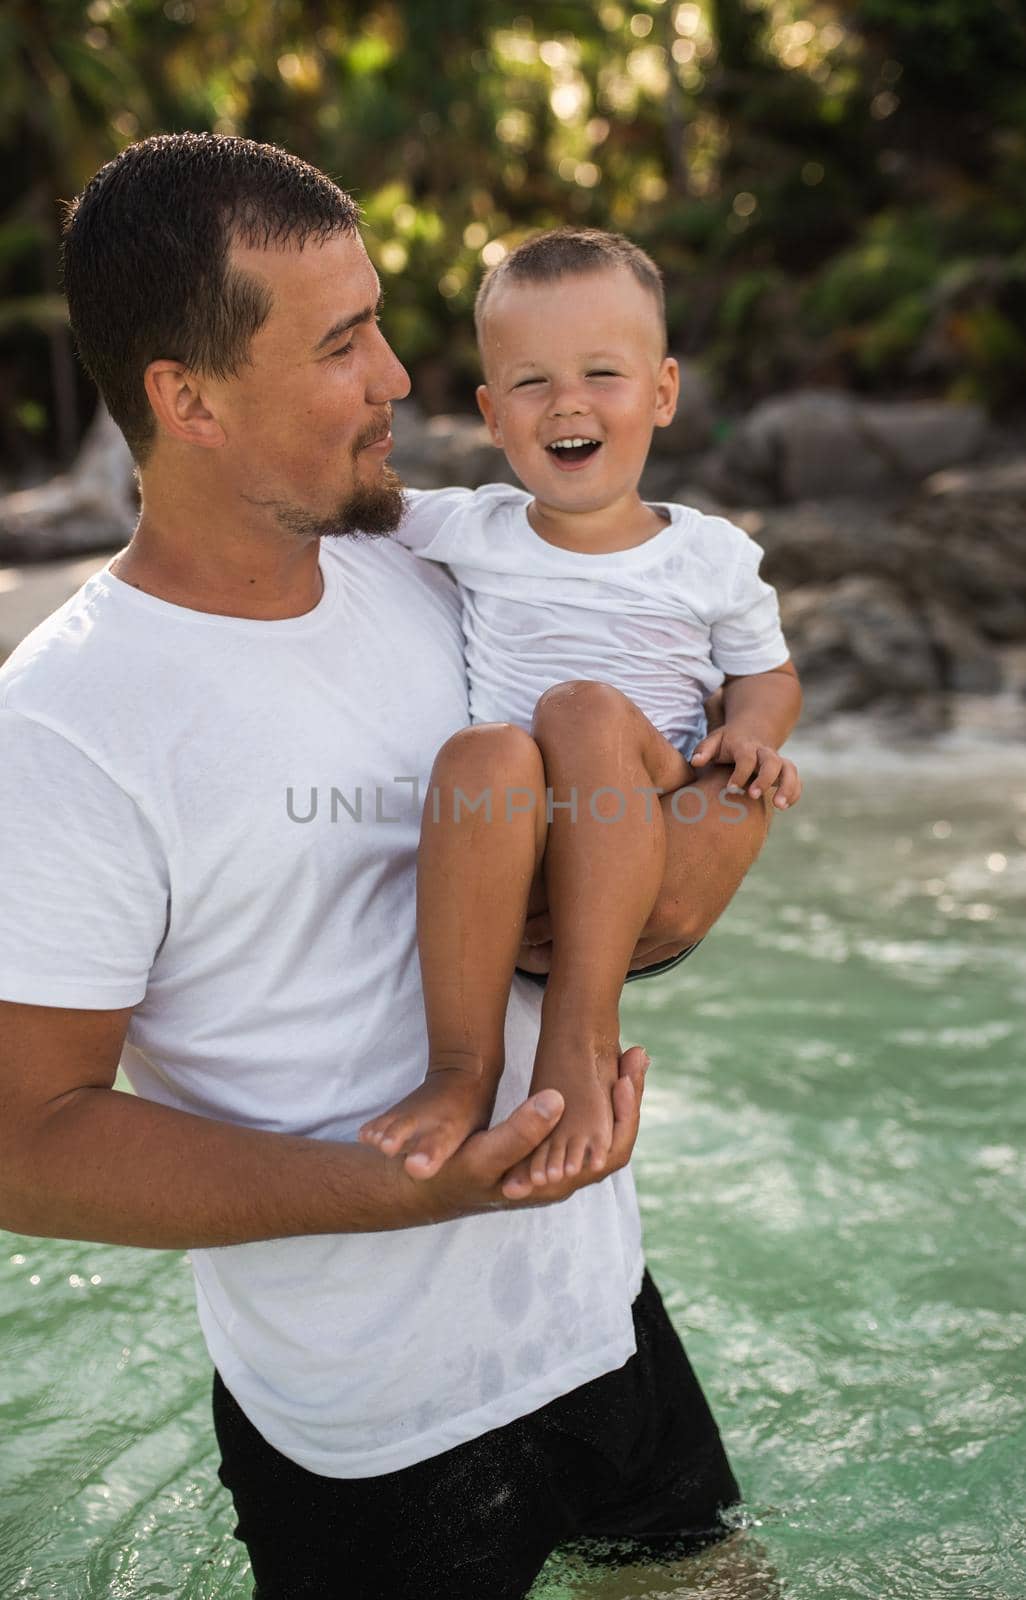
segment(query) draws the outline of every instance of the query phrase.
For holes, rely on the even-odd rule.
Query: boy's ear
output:
[[[476,390],[476,400],[483,418],[489,429],[493,442],[497,447],[502,448],[502,437],[494,406],[486,384],[481,384]]]
[[[183,442],[205,448],[218,448],[226,442],[224,429],[205,401],[195,375],[179,363],[168,360],[159,360],[149,364],[144,375],[144,384],[151,407],[162,431]]]
[[[672,422],[676,411],[680,389],[680,377],[678,363],[675,358],[668,356],[662,360],[657,380],[655,426],[666,427]]]

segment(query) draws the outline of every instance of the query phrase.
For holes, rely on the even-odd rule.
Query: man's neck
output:
[[[190,610],[256,620],[281,620],[306,614],[317,605],[324,588],[319,566],[319,539],[303,539],[285,530],[240,528],[236,517],[192,514],[182,499],[167,505],[159,499],[148,501],[144,485],[143,511],[131,542],[111,563],[112,575],[143,592]]]
[[[536,499],[527,508],[527,517],[534,531],[547,542],[563,549],[579,553],[606,554],[633,548],[649,541],[666,526],[666,518],[642,501],[635,491],[606,506],[586,511],[569,511],[549,506]]]

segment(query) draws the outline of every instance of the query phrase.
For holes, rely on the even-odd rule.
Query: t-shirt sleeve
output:
[[[18,712],[0,710],[0,1000],[81,1009],[118,1009],[138,1004],[145,995],[149,971],[167,928],[170,888],[165,859],[154,831],[132,798],[91,759],[60,734]]]
[[[442,555],[433,553],[432,547],[437,535],[452,514],[466,504],[472,492],[464,488],[447,488],[438,490],[405,489],[406,511],[395,536],[398,541],[416,554],[426,559],[445,560]]]
[[[739,545],[738,555],[724,600],[723,609],[714,618],[711,628],[711,654],[714,665],[728,675],[746,675],[767,671],[783,664],[789,658],[789,650],[781,628],[777,596],[774,588],[760,576],[759,569],[764,552],[758,544],[740,529],[733,529]]]

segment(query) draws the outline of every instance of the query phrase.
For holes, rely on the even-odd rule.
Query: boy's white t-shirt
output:
[[[784,664],[790,654],[781,629],[775,590],[758,575],[763,550],[736,524],[678,505],[657,506],[668,518],[667,526],[639,547],[604,554],[568,551],[544,541],[532,528],[525,512],[533,497],[517,487],[497,483],[475,490],[407,491],[408,511],[397,537],[420,557],[447,565],[461,587],[472,721],[509,721],[529,729],[539,695],[555,684],[579,678],[608,682],[632,699],[670,743],[688,755],[707,730],[702,702],[729,676],[759,673]]]
[[[458,598],[451,580],[390,540],[324,542],[322,601],[303,617],[265,622],[197,613],[145,595],[103,570],[19,646],[0,672],[0,999],[88,1010],[133,1007],[124,1066],[136,1093],[174,1108],[236,1124],[341,1141],[423,1080],[426,1046],[415,936],[414,875],[421,797],[438,747],[468,720]],[[629,1168],[555,1206],[504,1211],[409,1230],[288,1238],[191,1252],[200,1321],[213,1362],[257,1429],[285,1455],[323,1476],[364,1477],[400,1469],[493,1429],[622,1364],[635,1351],[631,1310],[643,1269],[638,1208]],[[539,1019],[539,990],[516,980],[507,1017],[507,1060],[494,1117],[501,1120],[528,1092]]]

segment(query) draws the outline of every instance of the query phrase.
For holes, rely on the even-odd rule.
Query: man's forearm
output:
[[[123,1092],[100,1087],[79,1090],[51,1111],[14,1151],[4,1149],[0,1181],[0,1226],[19,1233],[157,1248],[211,1247],[294,1235],[390,1230],[432,1220],[397,1163],[364,1146],[243,1128],[174,1110]]]
[[[692,944],[705,936],[726,908],[765,843],[772,814],[768,796],[755,801],[746,794],[722,795],[728,777],[721,766],[700,770],[690,788],[702,796],[701,811],[690,802],[677,813],[669,796],[661,803],[666,823],[666,861],[663,886],[644,933],[658,942],[657,954],[648,953],[646,960],[658,959],[660,950]],[[684,818],[694,815],[697,820],[690,825]]]

